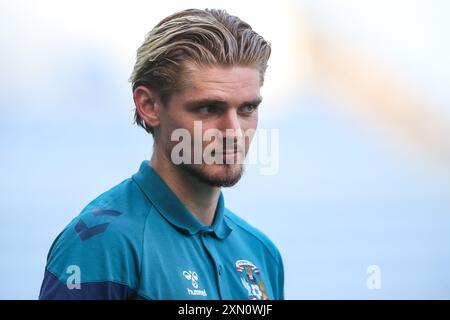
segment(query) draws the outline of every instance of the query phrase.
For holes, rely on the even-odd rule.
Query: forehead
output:
[[[199,99],[214,99],[227,101],[230,103],[239,103],[245,100],[252,100],[260,98],[260,77],[259,70],[253,67],[233,66],[229,67],[217,66],[204,66],[200,68],[196,67],[191,68],[186,75],[185,84],[179,95],[180,100]]]

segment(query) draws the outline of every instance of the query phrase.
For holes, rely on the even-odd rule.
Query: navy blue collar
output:
[[[131,177],[133,179],[162,216],[178,230],[184,233],[191,235],[199,233],[212,232],[220,239],[226,238],[232,230],[226,222],[224,218],[224,200],[222,192],[220,194],[213,224],[209,226],[201,223],[184,205],[150,165],[149,161],[146,160],[141,163],[139,171]]]

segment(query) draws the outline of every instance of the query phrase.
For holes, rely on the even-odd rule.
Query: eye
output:
[[[244,106],[240,108],[240,112],[246,114],[250,114],[254,112],[257,108],[257,106],[255,105],[248,105]]]
[[[213,114],[217,113],[218,111],[216,107],[211,105],[204,105],[206,106],[202,106],[196,109],[195,109],[197,113],[204,115]]]

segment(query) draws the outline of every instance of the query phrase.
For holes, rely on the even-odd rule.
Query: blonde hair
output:
[[[139,85],[144,85],[155,91],[163,104],[167,104],[173,92],[182,89],[184,80],[189,64],[200,66],[205,65],[216,65],[231,66],[235,65],[256,67],[260,73],[261,86],[263,82],[267,64],[271,51],[270,43],[261,36],[252,30],[251,26],[237,17],[229,14],[224,10],[207,9],[203,10],[195,9],[189,9],[174,14],[167,17],[160,22],[147,34],[143,43],[137,50],[136,62],[130,80],[132,84],[133,92]],[[148,132],[153,133],[152,127],[148,126],[135,109],[135,122]]]

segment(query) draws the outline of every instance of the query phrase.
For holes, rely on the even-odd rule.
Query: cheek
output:
[[[258,116],[257,114],[251,117],[246,121],[245,121],[243,125],[243,129],[251,129],[255,130],[257,128],[258,122]]]
[[[254,136],[256,135],[256,131],[258,123],[258,119],[257,115],[254,117],[252,117],[248,119],[241,124],[241,128],[244,132],[245,142],[245,151],[247,152],[249,149]],[[253,131],[253,134],[248,134]]]
[[[251,131],[255,131],[257,128],[258,123],[258,119],[257,114],[256,116],[247,118],[242,120],[240,123],[240,126],[244,133],[250,130]]]
[[[163,136],[164,136],[169,140],[174,130],[181,128],[184,128],[191,132],[191,126],[193,132],[193,125],[194,124],[189,121],[182,115],[178,113],[168,112],[162,112],[160,116],[161,122],[161,129]]]

